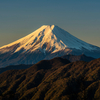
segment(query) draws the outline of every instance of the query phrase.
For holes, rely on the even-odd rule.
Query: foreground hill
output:
[[[59,57],[49,60],[43,60],[39,62],[31,67],[27,69],[19,70],[11,70],[4,72],[1,74],[0,75],[0,91],[1,97],[0,95],[0,100],[100,100],[100,59],[96,59],[89,62],[80,61],[72,62],[69,61],[65,59]]]

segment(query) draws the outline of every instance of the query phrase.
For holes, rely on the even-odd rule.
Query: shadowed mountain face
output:
[[[83,53],[88,56],[94,57],[95,58],[99,58],[100,56],[100,47],[95,46],[87,43],[73,36],[69,33],[66,31],[55,25],[43,25],[38,29],[30,34],[16,41],[4,46],[0,47],[0,68],[11,65],[26,64],[34,64],[44,59],[51,59],[55,57],[59,57],[67,54],[80,55]]]
[[[34,65],[27,69],[19,70],[11,70],[4,72],[1,74],[0,75],[0,91],[1,97],[0,95],[0,100],[100,100],[100,59],[96,59],[89,62],[80,61],[72,62],[69,61],[63,58],[58,57],[50,60],[43,60]]]
[[[60,57],[67,59],[72,62],[79,61],[83,61],[88,62],[92,60],[94,60],[94,58],[93,57],[89,57],[83,54],[81,55],[74,55],[68,54],[70,55],[65,55]]]
[[[17,69],[15,70],[22,69],[26,69],[32,66],[32,63],[31,65],[27,65],[21,64],[19,65],[11,65],[4,68],[0,68],[0,74],[5,71],[10,70]]]

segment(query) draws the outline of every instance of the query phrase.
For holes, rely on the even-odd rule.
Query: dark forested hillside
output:
[[[89,62],[80,61],[72,62],[69,61],[63,58],[58,57],[50,60],[43,60],[34,65],[27,69],[17,70],[12,70],[6,71],[1,74],[0,75],[0,100],[100,100],[100,59],[96,59]]]

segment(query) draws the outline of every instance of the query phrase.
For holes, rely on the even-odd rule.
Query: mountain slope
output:
[[[90,57],[89,57],[83,54],[81,55],[76,56],[78,55],[74,55],[68,54],[70,55],[65,55],[60,57],[63,58],[67,59],[71,62],[80,61],[84,61],[88,62],[92,60],[94,60],[94,58]],[[2,68],[0,68],[0,74],[5,71],[9,70],[18,69],[24,69],[28,68],[32,66],[32,63],[31,65],[27,65],[22,64],[18,65],[12,65]]]
[[[89,57],[83,54],[81,55],[74,55],[68,54],[70,55],[65,55],[60,57],[67,59],[72,62],[79,61],[83,61],[88,62],[92,60],[94,60],[94,58],[93,57]]]
[[[31,65],[27,65],[21,64],[19,65],[12,65],[2,68],[0,68],[0,74],[4,72],[4,71],[16,69],[16,70],[21,69],[26,69],[32,66],[32,63]]]
[[[91,56],[95,58],[99,58],[100,56],[100,48],[93,45],[87,43],[73,36],[69,33],[65,31],[57,26],[53,25],[44,25],[32,33],[14,42],[9,44],[2,47],[0,47],[0,67],[4,67],[9,65],[26,64],[31,64],[36,63],[41,60],[46,59],[50,59],[58,56],[62,56],[66,54],[72,54],[79,55],[83,53],[89,56]]]
[[[89,44],[73,36],[67,32],[57,26],[53,25],[44,25],[32,33],[12,43],[4,46],[0,48],[0,51],[5,52],[10,51],[8,50],[13,49],[14,52],[17,52],[22,50],[24,52],[29,51],[27,52],[31,51],[30,52],[37,50],[35,49],[42,49],[42,50],[44,53],[46,49],[47,51],[49,48],[49,50],[53,48],[52,53],[55,52],[60,51],[58,50],[62,50],[66,48],[71,48],[80,49],[84,48],[89,50],[93,50],[97,49],[97,47]],[[4,49],[3,51],[1,50]]]
[[[93,60],[90,62],[79,61],[70,63],[68,60],[61,58],[55,58],[51,60],[43,60],[39,62],[31,67],[27,69],[21,70],[10,70],[0,74],[0,94],[1,92],[0,100],[10,99],[19,100],[51,100],[49,99],[56,100],[99,100],[100,98],[99,93],[100,95],[100,59],[97,59]]]

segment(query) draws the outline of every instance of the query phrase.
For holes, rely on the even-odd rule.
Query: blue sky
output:
[[[80,39],[92,44],[96,45],[100,47],[100,0],[0,0],[0,46],[10,43],[20,38],[29,34],[34,31],[38,28],[43,25],[50,25],[54,24],[57,25]]]

